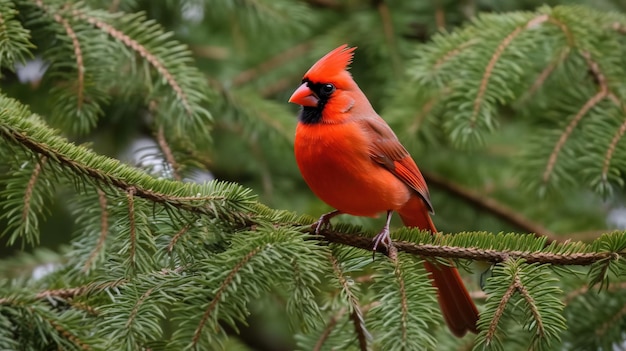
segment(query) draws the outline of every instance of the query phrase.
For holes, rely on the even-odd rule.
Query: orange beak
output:
[[[294,103],[303,106],[313,107],[317,107],[319,99],[315,93],[307,86],[307,83],[303,83],[292,95],[288,101],[291,103]]]

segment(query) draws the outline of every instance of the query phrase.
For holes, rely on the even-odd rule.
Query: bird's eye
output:
[[[332,84],[324,84],[323,86],[322,84],[320,91],[322,95],[328,96],[334,92],[335,90],[335,86]]]

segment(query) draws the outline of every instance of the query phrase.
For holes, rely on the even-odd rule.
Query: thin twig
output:
[[[341,286],[347,297],[348,303],[350,307],[350,320],[352,320],[359,344],[360,350],[364,351],[368,350],[367,340],[370,338],[369,333],[365,327],[364,322],[363,313],[358,298],[352,291],[352,287],[348,282],[340,266],[337,258],[332,253],[328,255],[328,257],[331,263],[336,276]]]
[[[30,212],[31,202],[32,198],[32,194],[41,173],[42,169],[45,164],[47,160],[47,156],[38,157],[38,158],[30,178],[27,184],[24,195],[24,206],[22,212],[22,221],[25,222],[28,220],[28,216]]]
[[[135,265],[136,238],[136,226],[135,215],[134,196],[136,191],[134,187],[130,187],[127,191],[128,209],[129,223],[130,229],[129,227],[129,232],[130,248],[129,252],[130,258],[129,256],[130,261],[133,266]]]
[[[270,72],[290,61],[303,55],[310,50],[312,46],[312,42],[305,42],[288,49],[274,56],[268,60],[263,62],[259,65],[241,72],[233,78],[232,83],[235,86],[240,86],[253,80],[265,73]]]
[[[402,72],[402,66],[401,61],[396,42],[393,24],[391,16],[391,12],[387,3],[383,0],[376,1],[376,5],[382,24],[385,40],[387,44],[390,57],[394,74],[397,79],[401,78]]]
[[[257,254],[261,251],[261,248],[256,248],[243,257],[242,260],[235,265],[221,285],[215,294],[212,300],[202,316],[199,324],[194,333],[191,341],[194,349],[200,340],[205,325],[221,300],[222,296],[235,278],[238,272]]]
[[[504,313],[506,306],[515,292],[516,288],[515,284],[511,284],[507,290],[503,295],[497,308],[494,314],[494,318],[491,321],[488,328],[486,336],[487,343],[489,343],[494,339],[498,324],[500,320]]]
[[[180,181],[181,179],[179,168],[180,168],[166,139],[163,126],[159,125],[157,133],[157,140],[159,147],[161,150],[165,159],[170,166],[172,171],[173,179]]]
[[[101,212],[100,214],[101,220],[100,231],[100,235],[96,245],[86,261],[82,269],[83,272],[87,272],[91,267],[97,256],[103,248],[109,231],[108,229],[109,225],[108,221],[109,215],[107,208],[107,201],[106,194],[99,187],[97,190],[100,208]]]

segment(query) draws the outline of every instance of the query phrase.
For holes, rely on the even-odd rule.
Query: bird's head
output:
[[[347,113],[355,106],[355,102],[362,94],[348,70],[348,66],[352,62],[354,47],[350,48],[345,44],[330,52],[316,62],[306,73],[302,79],[302,83],[290,97],[289,102],[303,106],[299,121],[306,124],[325,123],[339,123],[349,117]]]

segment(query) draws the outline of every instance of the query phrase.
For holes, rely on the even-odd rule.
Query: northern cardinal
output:
[[[375,111],[347,69],[352,60],[354,48],[342,45],[320,59],[305,74],[300,85],[288,101],[302,106],[295,135],[295,157],[304,180],[317,196],[336,210],[322,215],[314,226],[316,232],[328,225],[331,218],[342,213],[358,216],[374,217],[383,211],[387,213],[386,223],[381,232],[374,238],[373,247],[374,251],[379,244],[393,245],[389,234],[389,225],[393,212],[398,212],[405,226],[420,228],[435,233],[436,229],[429,214],[433,210],[425,181],[414,161],[388,125]],[[438,290],[438,299],[445,321],[454,335],[461,337],[468,331],[477,333],[478,312],[466,289],[456,268],[425,261],[425,266],[434,285]]]

